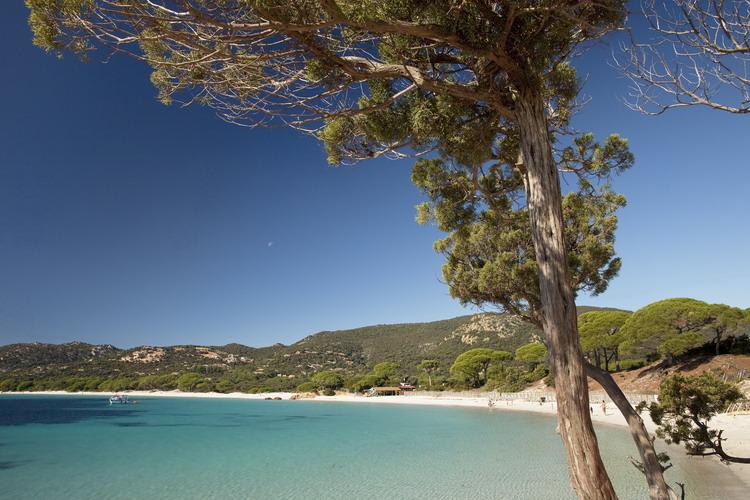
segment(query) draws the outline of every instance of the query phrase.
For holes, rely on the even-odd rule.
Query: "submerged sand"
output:
[[[495,412],[512,411],[530,412],[552,415],[557,414],[557,405],[553,402],[538,403],[522,400],[496,401],[493,408],[488,407],[488,395],[460,396],[449,393],[424,395],[417,392],[408,395],[371,397],[351,394],[338,394],[334,396],[314,396],[304,397],[298,401],[346,403],[410,405],[482,408]],[[750,465],[742,464],[724,465],[715,457],[689,457],[680,446],[662,444],[670,455],[678,460],[681,467],[716,484],[716,498],[746,498],[750,487]],[[739,456],[750,456],[750,414],[729,415],[723,414],[713,418],[712,426],[724,430],[724,447],[728,454]],[[174,391],[122,391],[131,398],[144,397],[171,397],[260,400],[278,398],[289,401],[296,394],[284,392],[254,394],[238,393],[200,393]],[[600,404],[592,404],[592,419],[595,423],[627,427],[625,419],[611,403],[604,408]],[[40,392],[17,392],[4,394],[69,395],[107,396],[101,392],[86,392],[44,391]],[[643,414],[644,423],[650,432],[654,432],[656,427],[647,414]]]

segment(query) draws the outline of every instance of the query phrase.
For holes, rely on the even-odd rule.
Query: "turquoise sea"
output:
[[[459,499],[571,499],[562,446],[555,432],[556,419],[546,416],[497,410],[320,402],[166,398],[139,398],[139,404],[108,406],[106,397],[1,395],[0,400],[0,498],[9,499]],[[599,427],[597,431],[609,470],[622,499],[646,498],[643,478],[626,459],[637,454],[627,433],[619,428]],[[705,481],[678,467],[669,471],[669,479],[687,482],[691,498],[712,498],[700,489]]]

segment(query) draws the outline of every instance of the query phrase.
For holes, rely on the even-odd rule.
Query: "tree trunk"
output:
[[[621,365],[620,361],[619,352],[618,348],[615,349],[615,353],[616,371],[618,371],[618,373],[621,369]]]
[[[613,361],[617,360],[618,359],[617,348],[616,346],[609,355],[607,364],[606,371],[609,372],[609,364]],[[617,361],[616,368],[614,369],[619,370],[619,361]]]
[[[722,450],[717,453],[723,461],[727,462],[747,464],[750,464],[750,457],[737,457],[729,455]]]
[[[516,116],[520,131],[521,148],[525,172],[524,176],[531,228],[537,261],[543,328],[547,339],[557,398],[560,434],[567,452],[567,458],[572,486],[579,497],[588,500],[611,500],[617,497],[600,456],[596,437],[591,420],[587,379],[577,329],[577,316],[573,292],[570,282],[563,230],[562,203],[559,174],[553,157],[544,104],[540,91],[520,89],[516,104]]]
[[[427,373],[428,377],[428,382],[429,388],[432,388],[431,374],[429,372]]]
[[[620,388],[610,374],[588,363],[587,368],[588,375],[601,385],[626,419],[631,435],[638,449],[649,489],[649,495],[651,499],[666,500],[670,499],[669,490],[663,476],[663,470],[654,447],[653,442],[640,416],[634,409]]]
[[[610,356],[608,355],[607,354],[605,349],[604,354],[604,368],[605,372],[609,372],[609,366]]]
[[[721,333],[717,333],[715,339],[715,355],[718,356],[720,355],[720,351]]]

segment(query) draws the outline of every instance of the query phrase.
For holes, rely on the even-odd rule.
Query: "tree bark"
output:
[[[587,500],[611,500],[617,497],[601,458],[596,437],[591,420],[586,372],[578,336],[576,307],[569,276],[567,256],[564,242],[562,208],[559,174],[553,156],[544,103],[540,90],[520,88],[516,103],[516,117],[519,127],[524,170],[524,176],[531,229],[537,259],[543,330],[547,339],[557,398],[560,434],[566,449],[571,483],[579,498]]]
[[[619,351],[616,347],[615,349],[615,353],[616,371],[620,372],[619,371],[621,370],[621,366],[619,354]]]
[[[720,355],[720,345],[722,333],[717,333],[715,337],[715,355],[718,356]]]
[[[735,463],[750,464],[750,457],[738,457],[727,454],[723,449],[722,440],[722,435],[724,431],[720,429],[715,441],[708,438],[705,439],[706,447],[713,449],[716,455],[720,457],[722,461]],[[705,436],[709,436],[709,430],[707,426],[701,423],[695,417],[694,419],[696,424],[702,431]],[[714,453],[698,453],[697,456],[706,456],[714,454]]]
[[[750,457],[737,457],[729,455],[722,450],[717,450],[718,455],[723,461],[727,462],[747,464],[750,464]]]
[[[604,370],[607,372],[609,372],[609,364],[610,358],[607,354],[605,349],[604,358]]]
[[[586,369],[589,376],[601,385],[626,419],[632,437],[638,449],[644,473],[646,477],[649,489],[649,497],[653,500],[670,500],[669,488],[663,476],[663,470],[654,447],[653,442],[640,416],[635,410],[610,374],[588,363]]]
[[[610,353],[608,358],[607,359],[607,364],[605,367],[605,371],[609,372],[609,364],[613,361],[617,360],[616,368],[619,372],[619,363],[617,351],[617,347],[615,347]]]

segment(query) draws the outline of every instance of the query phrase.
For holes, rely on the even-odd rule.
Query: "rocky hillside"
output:
[[[426,323],[379,325],[347,330],[319,332],[290,345],[277,344],[269,347],[255,348],[237,344],[221,346],[199,346],[187,345],[163,347],[145,346],[129,349],[120,349],[110,345],[94,345],[77,342],[56,345],[39,343],[6,345],[0,348],[0,377],[41,377],[77,375],[88,376],[151,375],[191,371],[212,372],[241,367],[259,374],[288,377],[302,376],[323,369],[342,368],[353,373],[365,370],[378,362],[387,360],[398,362],[408,373],[421,359],[437,358],[446,367],[461,353],[473,347],[489,347],[511,351],[536,337],[540,332],[513,315],[485,313]]]

